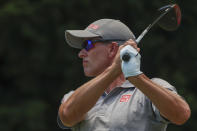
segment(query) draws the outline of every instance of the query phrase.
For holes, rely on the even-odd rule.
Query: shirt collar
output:
[[[116,87],[117,88],[125,88],[123,89],[129,88],[133,88],[134,90],[135,86],[127,80],[120,86]],[[102,96],[104,97],[109,93],[104,92]]]
[[[135,86],[127,80],[119,87],[126,88],[135,88]]]

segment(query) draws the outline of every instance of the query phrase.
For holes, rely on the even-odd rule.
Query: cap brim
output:
[[[80,49],[82,48],[82,44],[84,40],[84,39],[91,38],[99,37],[99,35],[97,35],[86,30],[66,30],[65,33],[66,42],[72,47]]]

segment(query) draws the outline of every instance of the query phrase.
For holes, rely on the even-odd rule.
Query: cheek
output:
[[[98,50],[94,52],[91,52],[93,53],[89,56],[91,56],[91,60],[95,63],[100,65],[102,63],[106,63],[109,59],[108,53],[104,50]]]
[[[102,52],[102,54],[100,50],[100,52],[98,52],[94,51],[96,52],[91,52],[91,55],[89,55],[89,59],[88,66],[85,67],[84,70],[87,74],[88,73],[96,74],[96,75],[102,72],[109,66],[110,62],[110,61],[106,52]]]
[[[107,67],[108,65],[109,67],[110,59],[109,60],[108,55],[104,53],[99,53],[101,54],[95,54],[97,55],[93,58],[92,59],[92,63],[90,64],[93,64],[95,68],[99,68],[102,69]]]

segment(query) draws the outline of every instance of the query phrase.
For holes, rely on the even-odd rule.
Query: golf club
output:
[[[167,5],[162,7],[158,9],[160,15],[153,21],[154,22],[150,24],[139,36],[136,40],[136,42],[138,45],[141,40],[153,26],[154,26],[157,22],[159,26],[163,29],[167,31],[172,31],[176,30],[179,26],[181,22],[181,11],[178,5],[176,4],[169,4],[171,5]],[[127,61],[129,61],[130,57],[129,53],[125,53],[122,57],[122,60]]]

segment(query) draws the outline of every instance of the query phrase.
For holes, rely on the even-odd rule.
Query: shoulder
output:
[[[151,78],[151,81],[163,87],[173,91],[177,92],[175,87],[165,80],[164,80],[160,78]]]

